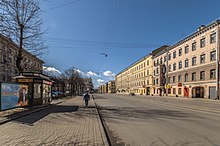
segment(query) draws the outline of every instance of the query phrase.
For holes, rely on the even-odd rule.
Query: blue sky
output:
[[[62,72],[69,68],[74,67],[84,75],[92,77],[95,86],[98,86],[98,82],[106,82],[114,78],[114,75],[161,45],[171,45],[197,30],[200,25],[207,25],[220,17],[220,0],[61,0],[42,0],[41,7],[43,11],[42,15],[44,22],[43,29],[48,29],[48,33],[44,35],[48,48],[48,52],[43,58],[48,66],[55,68]],[[100,53],[108,54],[106,56]]]

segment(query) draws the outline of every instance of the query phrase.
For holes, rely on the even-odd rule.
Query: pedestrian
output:
[[[84,97],[83,98],[85,102],[86,107],[88,107],[88,101],[90,100],[90,96],[88,92],[84,95]]]

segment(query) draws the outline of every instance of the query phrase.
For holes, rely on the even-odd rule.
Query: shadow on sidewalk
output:
[[[36,122],[47,116],[52,113],[72,113],[78,111],[79,106],[70,106],[58,105],[55,105],[48,107],[40,111],[33,113],[29,114],[28,116],[24,116],[20,118],[12,120],[13,121],[29,125],[33,125]],[[12,118],[16,115],[10,115],[6,117],[9,118],[14,119]],[[20,114],[19,112],[20,115],[25,114],[21,112]]]

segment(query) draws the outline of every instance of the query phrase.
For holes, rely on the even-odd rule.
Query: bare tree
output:
[[[45,50],[47,47],[41,36],[45,33],[41,30],[42,20],[40,17],[40,13],[41,11],[39,5],[39,0],[0,0],[0,32],[5,36],[11,39],[18,44],[19,44],[19,50],[17,54],[16,65],[20,73],[23,69],[21,62],[23,58],[23,48],[27,49],[27,50],[33,54],[38,56],[42,55]]]
[[[70,87],[70,93],[73,97],[73,95],[77,95],[81,94],[82,90],[84,86],[83,78],[81,76],[74,68],[69,68],[71,69],[66,70],[62,76],[64,77],[61,77],[65,80]]]

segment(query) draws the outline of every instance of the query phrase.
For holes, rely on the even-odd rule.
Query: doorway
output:
[[[192,88],[193,93],[192,91],[193,95],[192,93],[193,96],[191,97],[196,98],[204,98],[204,87],[196,87]]]

